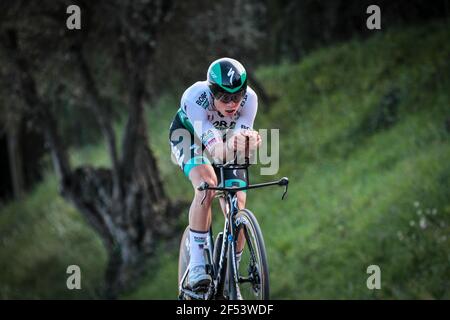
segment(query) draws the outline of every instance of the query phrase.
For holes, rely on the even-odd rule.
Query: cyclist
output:
[[[211,63],[207,72],[207,80],[196,82],[185,91],[181,99],[181,105],[171,124],[169,136],[172,153],[181,169],[191,182],[195,193],[189,212],[190,244],[190,258],[188,280],[187,285],[194,291],[199,291],[208,287],[211,281],[210,275],[206,273],[203,249],[211,222],[211,204],[214,197],[214,191],[208,191],[202,205],[204,194],[196,189],[201,183],[206,182],[212,187],[222,183],[211,163],[224,162],[231,153],[241,154],[245,152],[257,150],[261,143],[261,138],[257,131],[253,131],[253,125],[257,110],[257,95],[247,84],[247,73],[242,64],[232,58],[221,58]],[[227,170],[225,186],[246,186],[246,178],[242,170]],[[244,246],[244,238],[239,235],[237,243],[237,260],[239,260]],[[241,191],[237,193],[239,210],[245,207],[246,194]],[[225,201],[221,198],[221,206],[224,211]]]

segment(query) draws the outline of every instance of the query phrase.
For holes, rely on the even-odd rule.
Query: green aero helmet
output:
[[[245,69],[241,63],[234,59],[228,58],[223,58],[213,61],[208,69],[207,76],[208,85],[214,97],[219,98],[223,95],[245,94],[247,87],[247,74]]]

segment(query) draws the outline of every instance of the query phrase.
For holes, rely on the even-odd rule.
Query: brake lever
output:
[[[204,191],[204,195],[202,201],[201,200],[201,204],[202,206],[206,198],[207,192],[208,191],[207,188],[209,187],[208,183],[204,182],[197,188],[200,191]]]
[[[288,185],[286,185],[285,188],[284,192],[282,196],[282,200],[284,200],[284,198],[287,193],[288,189]]]
[[[206,198],[207,190],[204,190],[204,195],[202,201],[201,200],[201,205],[203,205],[204,201]]]
[[[284,192],[282,196],[282,200],[284,200],[285,195],[287,194],[289,181],[287,177],[283,177],[278,183],[278,185],[283,186],[285,186]]]

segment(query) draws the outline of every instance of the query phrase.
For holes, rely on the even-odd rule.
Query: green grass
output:
[[[87,225],[80,214],[57,195],[57,184],[54,176],[48,175],[45,180],[23,201],[10,204],[2,208],[0,216],[0,270],[0,299],[65,299],[98,298],[103,281],[106,256],[99,238]],[[68,290],[66,286],[67,278],[71,275],[66,273],[68,265],[79,265],[81,272],[81,284],[82,290]]]
[[[297,64],[286,64],[261,68],[256,73],[270,94],[279,96],[277,102],[269,107],[261,105],[257,117],[256,128],[280,128],[280,169],[276,176],[258,176],[259,166],[252,168],[252,181],[263,181],[289,176],[290,184],[287,199],[280,201],[282,189],[264,189],[248,192],[248,206],[257,216],[263,231],[269,259],[272,297],[278,299],[399,299],[406,298],[429,299],[450,299],[450,257],[450,134],[446,124],[450,116],[450,29],[444,23],[433,23],[424,26],[379,33],[366,41],[353,41],[314,52]],[[50,175],[21,203],[11,203],[0,210],[0,268],[0,294],[2,298],[96,297],[96,290],[100,287],[106,258],[100,242],[76,211],[57,196],[55,178]],[[180,93],[163,97],[147,114],[152,148],[156,155],[166,190],[173,199],[191,200],[193,193],[190,184],[176,165],[171,162],[168,141],[168,126],[178,107]],[[177,238],[169,243],[160,243],[158,258],[149,263],[149,271],[136,290],[124,295],[124,299],[175,299],[177,291]],[[80,264],[86,285],[81,292],[71,292],[65,289],[65,269],[68,264]],[[106,154],[101,147],[88,147],[73,153],[72,157],[76,163],[93,162],[108,166]],[[367,290],[367,267],[373,264],[381,267],[381,290]],[[219,230],[224,220],[218,211],[214,216],[215,230]],[[187,212],[180,220],[187,225]]]

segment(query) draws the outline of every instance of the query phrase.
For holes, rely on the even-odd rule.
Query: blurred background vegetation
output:
[[[36,96],[47,103],[73,168],[114,168],[92,95],[80,68],[79,52],[87,64],[102,104],[107,106],[107,118],[116,137],[118,153],[123,152],[129,125],[135,88],[143,89],[139,102],[143,107],[142,119],[148,139],[144,141],[156,161],[158,174],[170,202],[190,202],[193,194],[190,184],[170,158],[168,129],[184,89],[197,80],[204,80],[209,63],[220,56],[231,56],[241,61],[250,71],[250,85],[258,92],[260,105],[254,128],[280,128],[280,169],[276,177],[259,176],[259,165],[252,168],[252,182],[288,176],[291,182],[288,197],[281,202],[281,192],[269,189],[249,191],[248,207],[257,215],[265,238],[270,269],[272,299],[450,299],[450,43],[449,6],[447,1],[379,1],[382,29],[373,31],[366,29],[366,8],[372,1],[239,1],[143,1],[40,1],[5,1],[0,4],[2,42],[7,44],[14,33],[16,48],[28,66],[28,73],[36,85]],[[0,299],[104,299],[111,253],[101,236],[79,209],[58,193],[66,187],[53,168],[49,143],[36,111],[25,97],[21,73],[5,46],[0,47],[0,159],[2,166],[0,193]],[[143,272],[115,297],[126,299],[175,299],[177,294],[177,265],[179,240],[187,219],[187,209],[181,205],[164,236],[155,235],[152,249],[141,263]],[[80,5],[82,29],[72,31],[65,29],[66,7],[71,4]],[[72,264],[80,265],[82,275],[82,290],[68,290],[66,268]],[[381,267],[381,290],[368,290],[366,268],[373,263]],[[126,75],[139,71],[142,88]],[[219,230],[223,216],[216,209],[214,229]]]

